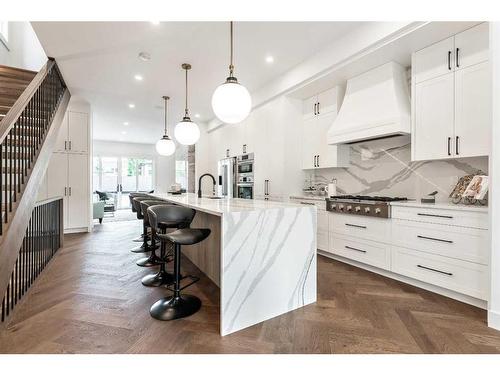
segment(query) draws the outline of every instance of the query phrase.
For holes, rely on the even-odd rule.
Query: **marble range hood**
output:
[[[369,140],[410,134],[410,102],[405,68],[395,62],[389,62],[348,80],[345,97],[337,117],[329,129],[327,137],[328,144],[350,144]]]

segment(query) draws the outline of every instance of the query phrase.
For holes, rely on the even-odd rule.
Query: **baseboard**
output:
[[[82,233],[90,232],[88,227],[83,227],[81,228],[74,228],[64,229],[64,234]]]
[[[323,251],[318,249],[318,254],[362,269],[402,282],[448,297],[486,310],[487,308],[487,301],[482,300],[456,292],[434,285],[430,284],[388,271],[339,256]],[[498,318],[498,325],[500,328],[500,318]]]
[[[500,312],[489,310],[488,311],[488,327],[498,330],[500,330]]]

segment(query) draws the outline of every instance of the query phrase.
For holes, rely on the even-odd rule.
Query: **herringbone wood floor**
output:
[[[97,227],[93,234],[67,235],[65,244],[43,273],[21,305],[17,307],[7,330],[0,333],[0,353],[423,353],[500,353],[500,332],[487,328],[485,311],[319,256],[318,269],[318,302],[314,304],[225,337],[220,337],[218,331],[218,290],[205,276],[189,290],[204,301],[201,311],[186,319],[169,322],[154,321],[149,315],[149,305],[168,293],[165,289],[142,287],[140,278],[152,270],[136,267],[135,261],[139,256],[128,251],[132,244],[130,240],[140,232],[141,226],[138,221],[109,223]],[[193,272],[198,272],[186,259],[183,266]]]

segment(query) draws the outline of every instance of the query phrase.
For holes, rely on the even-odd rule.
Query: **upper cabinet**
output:
[[[461,33],[432,45],[412,54],[412,160],[427,160],[482,156],[490,155],[491,105],[491,79],[488,63],[488,23],[483,23]]]
[[[345,145],[334,146],[327,144],[327,133],[329,128],[333,123],[340,108],[340,104],[342,96],[342,92],[341,88],[337,86],[305,100],[303,102],[302,149],[302,169],[311,169],[341,167],[347,167],[349,163],[349,146]]]
[[[59,152],[88,153],[88,148],[89,117],[88,113],[71,111],[67,111],[63,120],[63,123],[59,132],[55,151]]]

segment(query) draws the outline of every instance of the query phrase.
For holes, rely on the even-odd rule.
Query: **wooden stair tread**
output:
[[[34,78],[37,73],[33,71],[19,68],[2,65],[0,65],[0,77],[13,78],[14,78],[26,81],[29,83]]]

